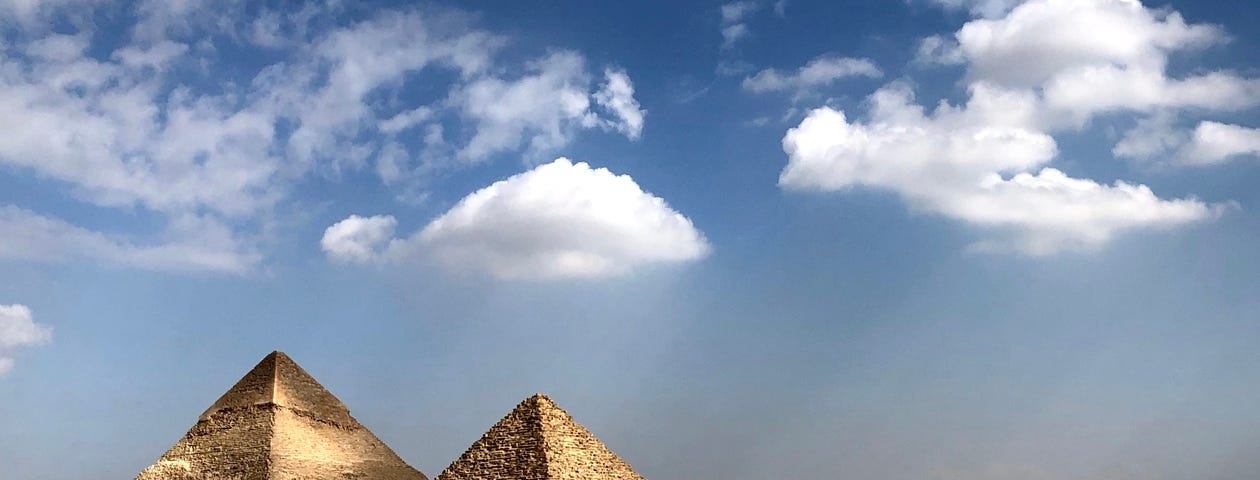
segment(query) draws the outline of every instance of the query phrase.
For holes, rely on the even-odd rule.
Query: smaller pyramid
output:
[[[188,433],[154,464],[140,473],[136,480],[330,480],[334,479],[427,480],[425,476],[408,465],[374,435],[355,420],[345,406],[284,353],[276,351],[268,355],[202,414]]]
[[[475,442],[463,455],[438,476],[436,480],[496,480],[503,479],[526,480],[644,480],[634,470],[545,395],[537,394],[525,400]]]

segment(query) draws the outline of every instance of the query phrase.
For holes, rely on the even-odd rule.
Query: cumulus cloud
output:
[[[799,93],[815,88],[828,85],[840,79],[851,77],[859,77],[877,78],[883,75],[881,71],[870,59],[839,57],[825,55],[815,58],[793,73],[783,73],[774,69],[765,69],[750,77],[745,78],[741,86],[746,90],[754,92],[791,91]]]
[[[0,376],[10,372],[16,362],[12,355],[16,349],[46,344],[52,340],[52,332],[50,328],[39,324],[34,321],[32,312],[27,306],[19,304],[4,305],[0,303]]]
[[[1099,247],[1124,231],[1175,226],[1214,217],[1221,209],[1193,199],[1160,200],[1148,187],[1119,182],[1109,186],[1086,179],[1075,179],[1045,165],[1057,155],[1054,138],[1033,127],[1036,99],[1032,94],[979,85],[973,87],[971,99],[963,108],[943,105],[929,116],[915,103],[907,87],[895,84],[871,96],[871,119],[866,122],[850,122],[842,112],[826,107],[814,110],[782,139],[789,160],[779,179],[782,188],[805,191],[838,191],[858,186],[894,191],[915,209],[945,215],[986,229],[991,235],[974,246],[985,251],[1014,251],[1035,256]]]
[[[979,190],[965,190],[961,196],[942,198],[939,210],[951,216],[996,230],[997,234],[1009,237],[979,242],[975,247],[984,250],[1013,250],[1033,255],[1046,255],[1068,250],[1088,250],[1100,247],[1122,232],[1143,229],[1164,229],[1215,217],[1227,207],[1219,205],[1207,205],[1193,198],[1165,200],[1157,197],[1149,187],[1118,181],[1111,185],[1104,185],[1091,180],[1072,178],[1053,168],[1044,168],[1035,174],[1020,173],[1008,179],[994,173],[981,181]]]
[[[1083,66],[1115,66],[1120,68],[1162,71],[1168,52],[1201,48],[1223,40],[1223,33],[1216,27],[1205,25],[1188,25],[1177,12],[1147,9],[1135,0],[1032,0],[1018,6],[1000,18],[972,20],[954,34],[969,65],[969,74],[972,79],[983,79],[1007,86],[1030,87],[1037,86],[1061,74]]]
[[[1168,58],[1173,53],[1199,50],[1223,42],[1226,36],[1218,26],[1188,23],[1176,11],[1147,8],[1135,0],[1033,0],[993,10],[1002,14],[969,21],[950,37],[930,36],[919,44],[918,63],[966,64],[968,82],[983,82],[1009,88],[1035,89],[1045,97],[1044,122],[1049,126],[1079,126],[1095,115],[1113,112],[1147,113],[1163,109],[1195,108],[1213,110],[1233,110],[1260,105],[1260,81],[1226,71],[1215,71],[1175,78],[1167,73]]]
[[[379,216],[366,217],[352,215],[327,228],[321,240],[321,247],[330,258],[336,261],[350,263],[370,263],[380,259],[394,238],[394,233],[397,223],[393,216]]]
[[[1034,255],[1098,248],[1124,232],[1173,227],[1213,218],[1225,209],[1193,198],[1163,199],[1146,186],[1118,180],[1108,185],[1085,178],[1073,178],[1050,165],[1058,155],[1054,135],[1078,129],[1099,115],[1121,113],[1145,116],[1111,150],[1116,157],[1150,158],[1175,152],[1182,163],[1207,163],[1254,152],[1252,130],[1205,121],[1193,134],[1176,127],[1179,112],[1190,108],[1200,113],[1242,109],[1260,104],[1260,82],[1229,71],[1210,71],[1177,78],[1167,74],[1169,55],[1203,48],[1222,42],[1226,35],[1216,26],[1189,24],[1174,10],[1146,8],[1137,0],[1029,0],[1025,2],[938,0],[942,5],[967,8],[976,16],[951,36],[931,36],[920,42],[915,63],[964,65],[968,99],[959,107],[943,101],[930,113],[916,103],[909,86],[896,81],[870,96],[868,118],[855,122],[842,112],[826,107],[815,110],[782,140],[789,160],[780,177],[780,186],[789,190],[836,191],[858,186],[894,191],[913,209],[944,215],[976,226],[987,233],[973,248],[985,251],[1011,251]]]
[[[1233,74],[1216,72],[1179,80],[1166,78],[1162,73],[1137,70],[1128,70],[1112,67],[1080,68],[1079,70],[1053,78],[1044,88],[1046,104],[1049,113],[1064,112],[1073,124],[1079,125],[1096,114],[1120,111],[1148,112],[1163,109],[1179,109],[1192,108],[1204,110],[1229,111],[1251,108],[1260,103],[1260,80],[1244,78]]]
[[[646,264],[688,261],[704,257],[709,249],[707,242],[689,219],[674,210],[662,199],[643,191],[631,177],[561,158],[532,170],[495,183],[465,197],[457,205],[425,227],[418,235],[419,242],[435,258],[453,269],[485,272],[500,278],[532,278],[539,279],[617,275]]]
[[[1046,131],[1079,127],[1099,115],[1126,112],[1144,116],[1113,147],[1114,156],[1173,165],[1207,165],[1250,154],[1247,129],[1204,120],[1194,131],[1180,125],[1182,112],[1192,111],[1198,114],[1249,109],[1260,105],[1260,81],[1228,70],[1211,70],[1176,78],[1167,72],[1170,54],[1200,50],[1226,41],[1226,33],[1218,26],[1188,23],[1176,10],[1147,8],[1135,0],[1029,0],[997,15],[968,22],[951,37],[929,37],[920,44],[920,58],[927,63],[966,63],[968,81],[1034,91],[1041,100],[1037,122]]]
[[[365,218],[353,216],[328,228],[322,244],[332,258],[357,262],[396,262],[415,257],[427,258],[455,272],[489,275],[500,279],[539,280],[617,276],[647,265],[685,262],[705,257],[710,248],[704,237],[686,217],[671,208],[664,200],[644,191],[631,177],[561,158],[475,191],[408,239],[393,239],[394,219],[387,216]]]

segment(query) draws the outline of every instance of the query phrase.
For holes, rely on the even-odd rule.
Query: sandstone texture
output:
[[[354,419],[346,407],[285,354],[273,351],[207,410],[181,440],[138,476],[136,480],[331,480],[335,479],[390,480],[428,480],[423,474],[408,465],[374,435]]]
[[[438,476],[436,480],[579,480],[644,480],[633,469],[547,397],[539,394],[525,400],[481,437],[457,460]]]

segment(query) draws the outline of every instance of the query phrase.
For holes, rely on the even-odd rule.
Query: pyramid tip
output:
[[[521,404],[523,407],[535,409],[546,410],[560,409],[559,405],[547,395],[542,393],[536,393],[524,400]]]
[[[266,355],[263,360],[264,362],[268,361],[277,362],[286,362],[293,363],[293,359],[282,351],[278,350],[274,350]]]

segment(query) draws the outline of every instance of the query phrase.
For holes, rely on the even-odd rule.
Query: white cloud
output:
[[[230,229],[212,220],[186,215],[174,219],[157,243],[141,244],[121,236],[105,234],[78,227],[61,220],[44,216],[10,205],[0,205],[0,258],[31,261],[58,262],[79,259],[95,260],[112,265],[155,270],[185,272],[205,271],[238,274],[248,272],[261,261],[261,256],[249,246],[243,244]]]
[[[13,355],[14,349],[36,346],[46,344],[52,340],[52,332],[50,328],[34,322],[32,311],[27,306],[19,304],[6,305],[0,304],[0,375],[3,375],[11,370],[15,362]]]
[[[1060,171],[1052,168],[1044,168],[1036,174],[1020,173],[1007,180],[994,173],[980,183],[980,189],[963,191],[961,195],[942,197],[939,209],[949,215],[979,225],[992,228],[1009,238],[981,241],[976,247],[981,249],[1006,250],[1012,249],[1032,255],[1046,255],[1068,250],[1087,250],[1100,247],[1122,232],[1133,230],[1169,228],[1216,217],[1224,210],[1225,206],[1209,206],[1195,199],[1159,199],[1148,187],[1119,181],[1112,185],[1104,185],[1091,180],[1070,178]]]
[[[430,223],[417,236],[418,243],[431,257],[455,270],[482,272],[505,279],[542,279],[618,275],[646,264],[680,262],[698,259],[706,255],[710,249],[703,236],[686,217],[670,208],[664,200],[643,191],[630,177],[561,158],[532,170],[492,184],[465,197],[452,209]]]
[[[750,36],[751,32],[745,21],[749,16],[757,11],[760,7],[756,2],[747,0],[726,3],[720,7],[721,27],[721,34],[723,38],[722,49],[727,50],[731,49],[741,40]]]
[[[893,85],[871,95],[871,119],[864,123],[849,122],[843,112],[824,107],[811,112],[798,127],[790,129],[782,141],[789,160],[779,179],[782,188],[807,191],[835,191],[862,186],[896,191],[912,208],[949,216],[987,229],[992,235],[975,246],[984,250],[1010,250],[1036,256],[1099,247],[1124,231],[1175,226],[1215,216],[1221,208],[1192,199],[1162,200],[1146,187],[1119,182],[1109,187],[1087,179],[1075,179],[1045,165],[1057,155],[1054,138],[1034,127],[1035,95],[974,84],[970,102],[962,108],[942,105],[930,116],[917,106],[905,86]]]
[[[722,47],[725,49],[733,48],[736,43],[740,40],[748,37],[752,34],[749,28],[745,23],[736,23],[738,24],[729,25],[722,27],[721,32],[723,39]]]
[[[1036,87],[1063,73],[1084,66],[1113,66],[1125,69],[1162,71],[1168,52],[1201,48],[1223,40],[1223,35],[1218,28],[1204,25],[1188,25],[1178,13],[1147,9],[1135,0],[1032,0],[1018,6],[1001,18],[972,20],[954,34],[968,63],[970,77],[1014,87]]]
[[[268,104],[284,118],[296,121],[299,125],[287,140],[287,156],[305,165],[323,163],[334,172],[361,167],[366,156],[362,152],[371,148],[359,137],[374,124],[385,129],[384,133],[396,133],[423,120],[423,110],[410,110],[412,117],[393,115],[381,123],[377,107],[369,103],[368,96],[385,89],[397,89],[406,78],[429,68],[453,69],[465,77],[481,74],[491,65],[493,57],[505,40],[500,37],[471,28],[463,16],[454,14],[428,16],[415,12],[386,12],[370,20],[331,32],[317,40],[307,53],[311,56],[273,67],[254,80],[268,92]]]
[[[393,216],[382,216],[362,217],[355,214],[327,228],[321,240],[321,247],[330,258],[336,261],[350,263],[370,263],[379,260],[393,240],[397,221]]]
[[[1203,166],[1219,164],[1242,156],[1260,156],[1260,129],[1203,120],[1193,130],[1179,127],[1173,114],[1163,112],[1138,121],[1134,128],[1126,132],[1112,151],[1116,156],[1147,162],[1157,162],[1164,165]]]
[[[185,87],[168,83],[167,67],[188,53],[186,46],[172,42],[128,45],[100,58],[88,55],[89,35],[48,34],[26,43],[21,50],[0,51],[0,106],[7,114],[0,118],[0,162],[22,173],[57,181],[79,200],[107,208],[136,209],[157,213],[164,224],[156,238],[143,241],[95,232],[12,206],[0,207],[0,221],[13,228],[0,229],[0,248],[6,258],[49,261],[85,259],[134,268],[183,271],[243,272],[258,263],[257,256],[228,225],[255,217],[283,195],[276,186],[279,160],[269,153],[275,133],[271,114],[242,103],[234,94],[197,95]]]
[[[707,256],[710,247],[704,237],[685,216],[673,210],[664,200],[642,190],[632,178],[561,158],[475,191],[408,239],[392,239],[395,222],[392,216],[361,217],[353,216],[328,228],[321,244],[333,259],[357,263],[400,262],[410,258],[427,258],[459,273],[486,274],[500,279],[539,280],[617,276],[647,265],[692,261]]]
[[[1156,110],[1193,108],[1205,110],[1228,111],[1250,108],[1260,104],[1260,80],[1243,78],[1233,74],[1217,72],[1178,80],[1166,78],[1161,72],[1122,69],[1114,67],[1084,67],[1055,77],[1045,86],[1044,93],[1047,111],[1066,113],[1071,122],[1079,125],[1096,114],[1120,111],[1132,111],[1147,112]]]
[[[1079,128],[1096,115],[1119,112],[1151,113],[1161,110],[1196,109],[1212,111],[1240,110],[1260,105],[1260,81],[1221,69],[1175,78],[1166,71],[1170,54],[1200,50],[1226,41],[1226,34],[1218,26],[1187,23],[1180,14],[1172,10],[1146,8],[1136,0],[1032,0],[1025,2],[1000,2],[1008,5],[972,12],[985,17],[969,21],[950,38],[934,34],[919,42],[916,64],[966,64],[968,81],[1036,91],[1044,100],[1040,121],[1048,128]],[[978,2],[937,0],[947,5],[979,7]]]
[[[141,41],[152,41],[187,34],[197,25],[221,21],[226,9],[222,3],[208,0],[138,0],[132,7],[138,19],[132,30],[132,36]]]
[[[434,114],[433,109],[426,106],[422,106],[407,111],[401,112],[390,118],[380,122],[378,127],[382,132],[390,134],[396,134],[400,132],[414,127],[430,119]]]
[[[1221,163],[1235,157],[1242,156],[1260,156],[1260,129],[1252,128],[1209,121],[1199,123],[1194,132],[1190,145],[1184,154],[1186,159],[1189,163],[1202,165]]]
[[[790,160],[780,176],[780,185],[792,189],[835,190],[861,185],[927,195],[939,190],[952,191],[959,185],[976,184],[990,173],[1024,171],[1045,164],[1056,155],[1056,144],[1050,136],[1025,126],[1019,115],[1008,117],[1011,113],[1029,109],[1032,98],[1001,90],[977,89],[966,108],[941,107],[931,117],[915,104],[909,88],[896,83],[871,95],[871,119],[866,124],[849,122],[844,112],[825,107],[811,111],[798,127],[789,130],[782,141]]]
[[[645,113],[638,102],[634,97],[634,85],[625,71],[605,69],[605,85],[592,96],[596,103],[612,113],[616,117],[616,121],[608,121],[604,122],[610,127],[632,139],[640,138],[644,122]]]
[[[14,22],[24,28],[37,28],[43,26],[43,21],[60,15],[71,14],[81,14],[92,9],[100,0],[0,0],[0,27],[9,22]]]
[[[1161,111],[1143,119],[1139,119],[1133,128],[1127,131],[1111,150],[1116,157],[1146,161],[1150,161],[1182,147],[1189,141],[1189,134],[1175,126],[1176,114],[1166,111]]]
[[[812,88],[828,85],[840,79],[857,76],[875,78],[882,76],[880,69],[869,59],[859,58],[836,57],[824,55],[813,59],[794,73],[782,73],[774,69],[765,69],[753,76],[743,79],[742,88],[753,92],[794,91],[799,93]]]
[[[411,160],[410,156],[403,145],[395,141],[391,141],[382,147],[376,158],[376,173],[385,184],[393,184],[398,182],[403,179],[410,168]]]
[[[918,46],[914,62],[921,65],[960,65],[966,62],[956,40],[939,35],[931,35],[921,40]]]
[[[1228,71],[1210,71],[1181,78],[1171,77],[1166,70],[1170,54],[1197,50],[1224,42],[1227,37],[1218,26],[1187,23],[1176,11],[1146,8],[1137,0],[1033,0],[992,10],[1000,14],[969,21],[950,38],[931,36],[921,41],[916,61],[922,64],[966,64],[968,82],[983,82],[1010,88],[1033,89],[1044,97],[1042,124],[1052,128],[1079,127],[1096,115],[1117,112],[1152,112],[1162,109],[1236,110],[1260,105],[1260,80],[1243,77]],[[973,3],[946,1],[950,4]]]
[[[460,108],[461,115],[476,126],[474,135],[459,152],[459,158],[471,162],[480,161],[497,152],[518,150],[523,143],[528,146],[526,157],[538,158],[570,143],[576,130],[611,126],[632,139],[637,138],[642,127],[642,113],[633,97],[633,86],[624,72],[610,71],[607,75],[608,84],[600,91],[591,94],[591,80],[583,58],[574,52],[565,51],[528,63],[525,76],[510,80],[487,76],[476,79],[452,95],[452,102]],[[603,118],[591,110],[592,101],[601,102],[617,118],[611,119]]]
[[[754,1],[747,0],[731,2],[720,6],[720,12],[722,23],[727,24],[731,24],[739,22],[743,20],[749,15],[757,10],[758,6]]]
[[[187,45],[170,41],[162,41],[153,45],[145,46],[130,46],[115,51],[113,57],[121,61],[124,66],[136,68],[150,67],[156,69],[163,69],[174,60],[186,54],[188,50]]]

